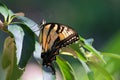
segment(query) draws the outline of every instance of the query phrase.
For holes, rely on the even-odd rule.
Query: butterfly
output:
[[[53,74],[55,74],[55,70],[52,64],[53,61],[56,60],[56,55],[60,54],[59,53],[59,51],[61,48],[73,43],[78,40],[79,40],[78,33],[74,30],[68,26],[62,25],[64,24],[54,23],[46,23],[42,25],[41,34],[40,32],[40,37],[39,39],[42,46],[42,52],[41,57],[43,60],[43,66],[45,65],[51,67],[51,68],[53,72]]]

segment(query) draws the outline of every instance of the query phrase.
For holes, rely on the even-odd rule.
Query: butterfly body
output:
[[[55,23],[47,23],[41,26],[44,28],[42,28],[40,38],[40,42],[42,45],[42,51],[43,49],[41,57],[43,60],[43,65],[50,66],[53,70],[54,73],[55,71],[52,65],[53,60],[57,59],[56,58],[56,55],[60,54],[59,53],[59,49],[61,49],[61,48],[73,43],[74,42],[78,40],[78,34],[71,28],[67,26],[61,24]]]

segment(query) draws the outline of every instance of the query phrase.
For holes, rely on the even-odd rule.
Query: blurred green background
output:
[[[120,13],[120,0],[0,0],[3,1],[12,11],[17,12],[24,12],[26,16],[37,22],[39,25],[43,19],[47,21],[48,22],[55,22],[65,24],[70,26],[74,28],[79,34],[80,35],[85,38],[94,38],[94,41],[93,46],[99,50],[102,51],[106,52],[110,52],[118,54],[120,54]],[[120,60],[119,60],[112,58],[110,59],[106,59],[110,61],[109,62],[108,64],[111,64],[113,61],[115,67],[112,66],[112,72],[111,70],[110,72],[111,66],[107,65],[109,68],[108,67],[109,72],[113,73],[114,76],[117,77],[116,79],[120,80],[119,76],[114,74],[114,72],[116,72],[120,74],[120,63],[119,65]],[[0,54],[2,51],[3,43],[5,38],[7,35],[1,31],[0,32]]]
[[[110,40],[113,35],[117,33],[116,32],[120,31],[120,0],[82,0],[58,0],[60,1],[54,0],[3,0],[3,1],[9,8],[15,12],[24,12],[26,16],[32,19],[38,23],[40,24],[43,19],[44,19],[48,22],[56,22],[65,24],[70,26],[74,28],[79,34],[85,38],[93,38],[95,39],[94,46],[99,49],[100,48],[109,40]]]

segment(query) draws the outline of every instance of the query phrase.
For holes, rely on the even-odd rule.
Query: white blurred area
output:
[[[35,62],[29,62],[26,67],[24,72],[21,78],[21,80],[43,80],[43,74],[42,76],[43,71],[42,70],[42,66],[38,64]],[[56,70],[56,80],[62,80],[62,76],[58,70]],[[48,77],[47,75],[46,77]]]
[[[25,69],[25,71],[22,76],[21,79],[22,80],[43,80],[42,74],[42,70],[40,66],[37,65],[39,64],[33,63],[28,63]]]

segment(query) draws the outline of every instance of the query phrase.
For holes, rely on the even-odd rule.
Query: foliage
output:
[[[35,38],[39,38],[39,33],[41,32],[36,30],[39,30],[39,25],[30,19],[18,13],[14,13],[4,5],[5,4],[0,3],[0,12],[3,16],[4,17],[4,21],[1,21],[0,24],[0,30],[4,31],[5,32],[10,35],[6,38],[6,39],[4,43],[4,47],[2,55],[2,67],[7,70],[7,73],[6,80],[16,80],[20,78],[22,74],[27,63],[33,54],[41,54],[41,52],[42,51],[38,52],[40,47],[40,51],[41,49],[41,45],[37,45],[39,41]],[[79,37],[79,41],[76,43],[70,45],[60,52],[61,54],[57,56],[56,64],[58,64],[54,67],[58,67],[62,75],[64,80],[77,80],[81,78],[81,80],[113,80],[112,74],[105,68],[106,64],[108,64],[108,61],[102,57],[107,53],[103,53],[97,50],[92,46],[93,40],[94,39],[85,39],[80,36]],[[120,58],[120,56],[116,54],[117,55],[112,54],[114,55],[109,55],[116,58],[119,60]],[[19,21],[14,21],[14,19],[16,19]],[[79,75],[83,75],[84,73],[84,77]],[[39,58],[40,60],[42,59],[40,58]]]

